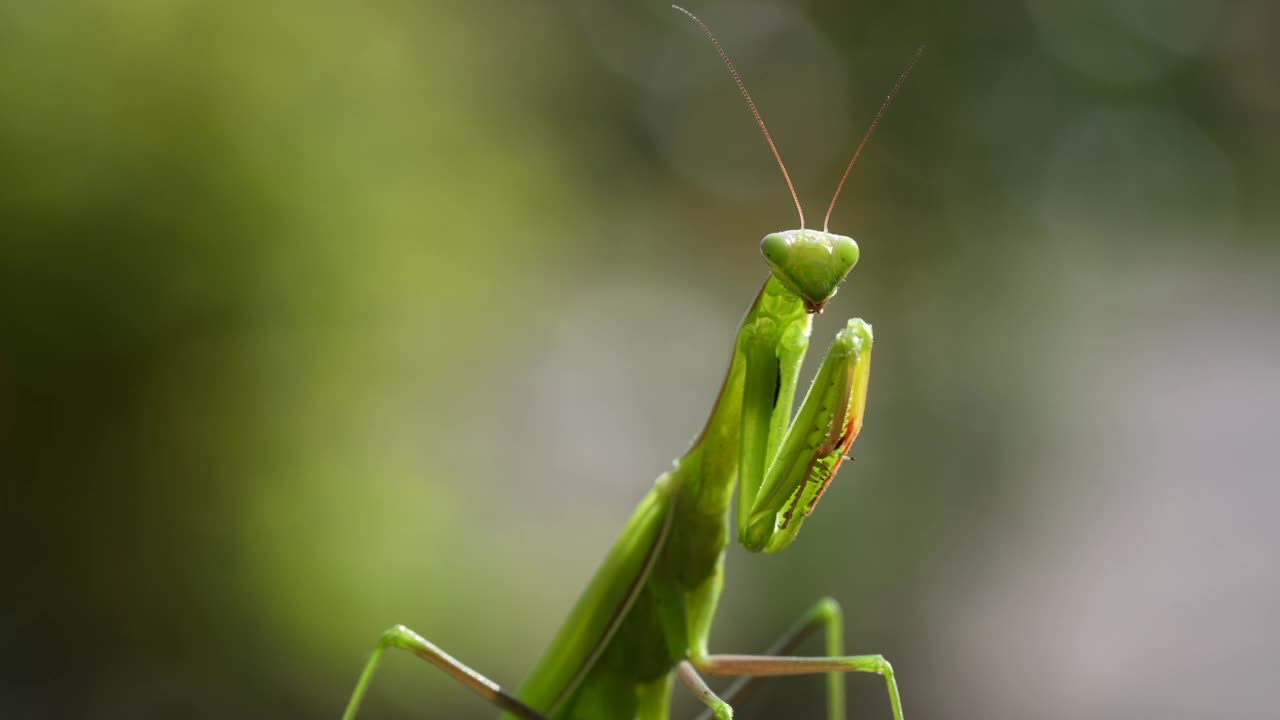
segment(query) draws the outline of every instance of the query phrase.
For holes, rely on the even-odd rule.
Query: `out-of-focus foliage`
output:
[[[0,717],[335,717],[381,629],[402,621],[497,680],[514,685],[532,664],[640,495],[699,428],[717,388],[735,323],[765,274],[756,239],[797,222],[776,169],[727,74],[698,30],[662,3],[240,2],[9,2],[0,7],[0,532],[8,581],[0,614]],[[1268,2],[692,2],[735,60],[776,136],[814,223],[874,109],[918,44],[929,49],[854,172],[831,227],[860,239],[863,261],[816,327],[816,349],[852,314],[874,323],[878,340],[867,424],[849,463],[794,547],[764,559],[734,551],[715,643],[724,651],[758,650],[822,593],[845,603],[850,649],[892,658],[912,717],[1185,718],[1268,715],[1280,594],[1273,408],[1279,404],[1280,87],[1276,5]],[[417,660],[394,655],[374,686],[367,717],[489,717],[490,708]],[[742,717],[820,717],[820,681],[796,678],[766,685]],[[888,717],[878,682],[851,678],[859,717]]]

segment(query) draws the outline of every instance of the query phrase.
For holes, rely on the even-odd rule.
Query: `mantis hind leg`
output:
[[[344,713],[343,720],[354,720],[362,700],[384,651],[392,647],[408,650],[443,670],[475,693],[499,708],[524,720],[547,720],[544,716],[520,701],[495,683],[459,661],[403,625],[396,625],[383,634],[362,672]]]
[[[903,720],[900,698],[891,665],[880,655],[844,656],[843,613],[840,606],[833,598],[825,597],[817,602],[761,656],[712,655],[698,661],[698,668],[709,674],[741,676],[723,694],[723,702],[729,703],[744,699],[754,685],[766,676],[827,673],[828,720],[845,720],[845,711],[843,674],[847,672],[875,672],[885,679],[894,720]],[[821,627],[824,631],[826,657],[785,657]],[[708,720],[710,713],[704,713],[698,720]]]

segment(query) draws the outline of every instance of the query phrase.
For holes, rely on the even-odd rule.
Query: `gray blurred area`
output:
[[[187,0],[80,1],[0,5],[0,554],[0,718],[336,717],[380,631],[401,621],[500,682],[515,685],[532,666],[641,495],[699,430],[720,383],[735,325],[766,274],[758,238],[798,223],[781,177],[730,77],[699,30],[661,2],[502,2],[234,3]],[[756,98],[815,225],[861,134],[917,45],[928,48],[855,169],[830,226],[859,240],[863,259],[816,325],[810,366],[848,316],[866,317],[877,337],[866,426],[842,472],[792,548],[771,557],[732,550],[714,649],[756,652],[824,593],[844,603],[851,651],[885,653],[897,667],[908,718],[1183,719],[1272,716],[1280,643],[1280,459],[1280,289],[1280,9],[1268,1],[688,2],[718,34]],[[374,685],[362,718],[491,718],[491,708],[416,658],[393,654]],[[740,718],[824,718],[819,678],[770,681],[739,712]],[[850,718],[889,718],[881,684],[852,676]],[[677,687],[675,717],[691,717],[697,706]]]

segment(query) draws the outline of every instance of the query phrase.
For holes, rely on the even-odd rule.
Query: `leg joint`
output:
[[[819,599],[815,606],[815,618],[825,621],[842,618],[843,613],[842,608],[838,601],[834,597],[827,596]]]
[[[874,667],[874,671],[886,678],[890,679],[894,677],[894,671],[890,662],[881,655],[872,656]]]
[[[379,643],[379,648],[394,647],[411,650],[419,649],[427,644],[424,639],[412,630],[402,624],[397,624],[383,633]]]

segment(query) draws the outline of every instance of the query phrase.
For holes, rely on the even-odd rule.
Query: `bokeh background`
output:
[[[765,275],[757,239],[797,223],[779,174],[728,74],[699,30],[661,2],[271,2],[97,1],[0,5],[0,602],[0,716],[7,718],[336,717],[379,632],[402,621],[501,682],[515,685],[534,662],[637,500],[700,428],[720,380],[735,324]],[[848,465],[793,547],[765,558],[734,550],[713,645],[721,651],[756,651],[823,593],[844,602],[850,649],[893,659],[911,718],[1191,718],[1272,716],[1280,643],[1280,466],[1274,410],[1280,403],[1280,81],[1279,11],[1272,1],[688,2],[716,31],[755,95],[813,218],[820,216],[851,150],[917,45],[929,48],[855,170],[831,226],[860,240],[863,260],[814,330],[817,349],[853,314],[875,324],[877,345],[867,424]],[[489,718],[490,708],[415,658],[391,655],[367,702],[365,718]],[[823,718],[820,679],[766,683],[740,716]],[[850,678],[857,718],[889,717],[879,682]],[[676,718],[696,711],[678,689]]]

